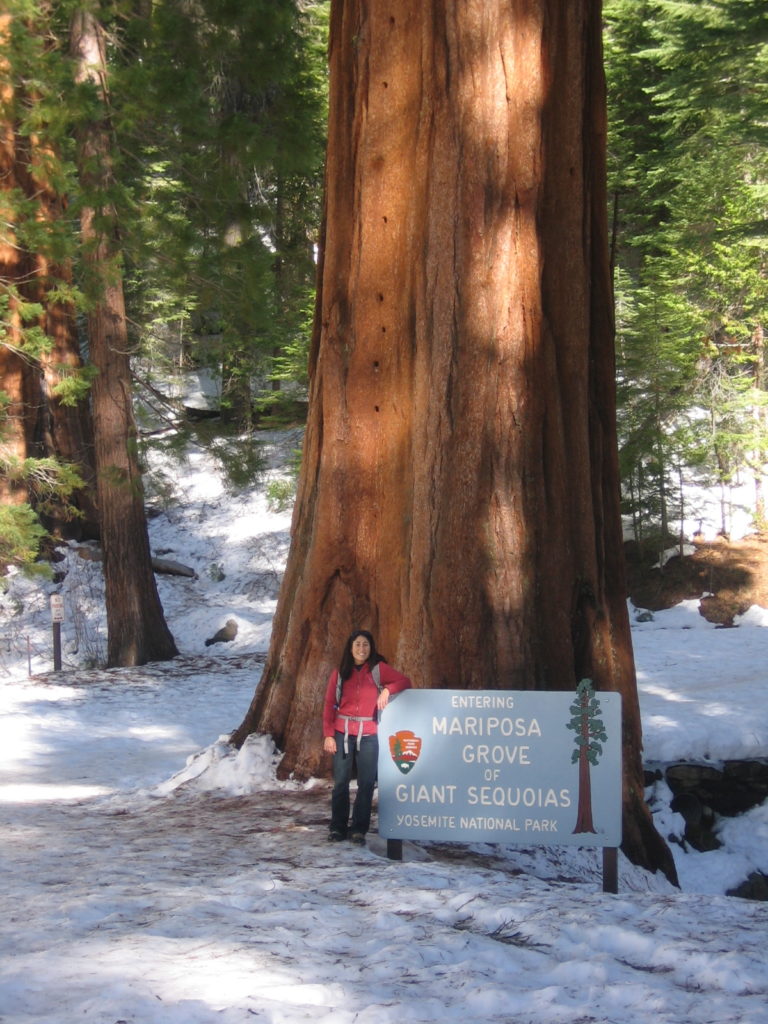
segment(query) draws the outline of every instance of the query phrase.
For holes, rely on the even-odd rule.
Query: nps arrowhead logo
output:
[[[422,742],[421,738],[416,737],[412,731],[406,730],[401,730],[389,737],[389,743],[390,753],[393,761],[401,773],[408,774],[416,763],[421,752]]]

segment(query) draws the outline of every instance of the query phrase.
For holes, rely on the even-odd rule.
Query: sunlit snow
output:
[[[768,872],[768,803],[720,825],[721,849],[704,855],[673,845],[682,891],[620,859],[619,895],[601,892],[599,853],[589,849],[405,844],[405,862],[387,861],[384,842],[373,833],[365,849],[327,844],[328,784],[276,783],[277,755],[268,737],[253,737],[236,753],[225,737],[240,722],[259,679],[289,539],[290,513],[270,511],[263,490],[229,496],[207,457],[197,452],[179,478],[185,501],[150,521],[153,551],[193,567],[197,578],[159,577],[161,598],[181,655],[171,663],[107,672],[90,667],[103,655],[104,629],[99,565],[67,550],[63,584],[31,582],[15,576],[0,603],[0,790],[2,873],[0,928],[0,1020],[5,1024],[299,1024],[440,1024],[447,1021],[529,1024],[768,1024],[767,906],[723,895],[753,871]],[[633,626],[647,760],[768,758],[768,611],[751,608],[737,629],[715,630],[700,617],[694,601]],[[55,589],[65,597],[64,672],[52,676],[49,597]],[[270,435],[268,476],[280,476],[296,438]],[[239,624],[235,642],[206,648],[204,642],[231,617]],[[681,834],[681,819],[667,808],[657,818],[661,832]]]

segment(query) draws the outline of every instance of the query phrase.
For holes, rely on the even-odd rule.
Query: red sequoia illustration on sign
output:
[[[389,737],[389,746],[392,759],[402,774],[408,774],[418,759],[422,745],[422,740],[409,730],[401,730]]]

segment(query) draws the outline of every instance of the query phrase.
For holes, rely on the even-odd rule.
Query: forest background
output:
[[[190,440],[217,451],[238,486],[261,469],[257,426],[300,422],[304,414],[322,194],[327,94],[327,0],[103,0],[97,3],[9,0],[0,27],[0,563],[34,566],[49,536],[98,536],[92,431],[105,423],[93,381],[116,371],[116,387],[134,399],[115,429],[127,446],[126,476],[141,472],[144,445],[185,447]],[[663,548],[682,529],[688,483],[722,489],[722,531],[729,532],[728,488],[749,479],[754,489],[750,512],[757,532],[765,528],[764,474],[768,441],[765,332],[768,285],[766,270],[768,16],[758,0],[685,2],[606,0],[604,41],[609,103],[609,211],[616,306],[619,437],[625,511],[637,541]],[[182,402],[192,373],[215,381],[219,398],[214,419],[192,416]],[[144,478],[145,492],[172,501],[173,481]],[[125,341],[100,345],[117,322]]]

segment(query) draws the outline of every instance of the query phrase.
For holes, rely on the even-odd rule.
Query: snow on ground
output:
[[[248,496],[227,494],[205,455],[191,459],[179,483],[185,502],[151,521],[152,550],[193,567],[198,578],[160,577],[161,598],[182,655],[172,663],[107,672],[92,668],[104,643],[99,567],[68,549],[62,583],[31,583],[16,576],[0,602],[0,798],[2,887],[0,893],[0,1023],[5,1024],[246,1024],[445,1022],[673,1024],[768,1024],[768,965],[765,954],[768,907],[723,895],[752,870],[768,871],[768,804],[723,824],[723,849],[702,855],[673,846],[683,891],[620,860],[619,895],[601,893],[599,852],[581,849],[405,844],[404,863],[387,861],[384,841],[373,835],[365,849],[327,844],[328,784],[277,783],[275,753],[267,737],[254,737],[237,753],[224,740],[244,714],[260,675],[288,541],[290,513],[270,511],[261,487]],[[654,761],[768,756],[768,703],[765,699],[768,612],[754,608],[735,630],[715,630],[690,602],[633,626],[647,757]],[[65,596],[64,672],[51,674],[49,601],[53,590]],[[275,477],[296,439],[275,434],[268,477]],[[234,643],[207,647],[203,643],[230,617],[239,623]],[[675,829],[675,815],[665,812],[662,827]]]

